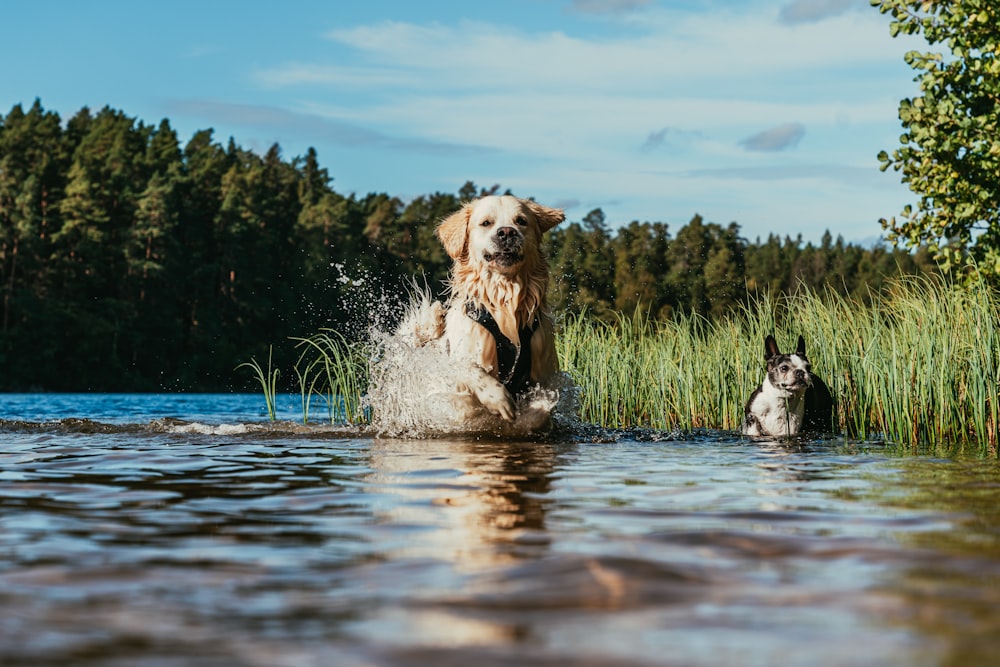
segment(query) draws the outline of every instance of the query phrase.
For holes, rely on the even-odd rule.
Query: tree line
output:
[[[373,318],[388,327],[416,276],[441,295],[450,263],[434,234],[435,223],[471,198],[500,191],[466,182],[456,193],[434,193],[406,201],[385,193],[339,194],[314,150],[286,161],[275,144],[262,155],[215,139],[211,130],[198,131],[184,144],[166,119],[152,126],[109,107],[93,112],[85,107],[66,121],[36,101],[28,110],[16,104],[0,123],[0,390],[209,391],[244,386],[233,368],[253,356],[266,360],[269,346],[287,356],[288,339],[332,327],[354,338],[364,336]],[[891,276],[935,270],[927,253],[860,247],[826,235],[819,246],[794,238],[742,239],[738,225],[707,223],[697,215],[671,236],[665,223],[636,221],[612,230],[600,208],[551,232],[547,241],[552,265],[552,305],[556,311],[588,311],[598,318],[641,308],[660,318],[687,311],[715,318],[757,294],[789,292],[803,285],[864,298]]]

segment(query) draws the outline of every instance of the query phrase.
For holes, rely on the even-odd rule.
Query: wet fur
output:
[[[548,262],[541,252],[542,235],[565,218],[563,211],[506,195],[484,197],[468,203],[438,225],[437,234],[453,263],[449,280],[450,296],[445,306],[425,298],[411,309],[396,333],[409,337],[414,345],[443,344],[452,359],[466,368],[464,381],[457,388],[459,409],[472,411],[484,409],[506,421],[513,421],[517,415],[515,399],[497,378],[498,364],[495,344],[490,332],[467,315],[466,304],[488,310],[504,335],[517,345],[520,328],[531,325],[537,315],[540,324],[530,340],[532,359],[530,379],[544,388],[550,388],[558,373],[552,321],[547,309]]]
[[[765,380],[753,391],[745,406],[745,418],[741,430],[744,435],[779,437],[794,436],[804,432],[822,433],[833,431],[834,417],[834,402],[829,389],[822,379],[813,373],[807,356],[803,337],[799,335],[795,352],[790,354],[781,354],[773,336],[769,335],[765,338],[765,359],[767,370]]]

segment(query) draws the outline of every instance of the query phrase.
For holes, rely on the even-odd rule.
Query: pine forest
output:
[[[456,193],[435,192],[407,201],[388,193],[342,194],[314,150],[286,160],[277,144],[261,155],[203,129],[184,142],[166,120],[152,126],[113,108],[83,109],[66,120],[37,101],[28,110],[18,104],[0,122],[0,391],[209,391],[246,389],[248,380],[233,369],[251,357],[267,358],[269,347],[285,350],[288,339],[331,328],[352,339],[365,338],[372,323],[388,328],[415,282],[443,295],[449,262],[434,234],[436,222],[476,195],[504,192],[501,185],[460,184]],[[826,233],[818,245],[790,237],[746,240],[736,222],[710,223],[696,213],[688,221],[608,221],[599,208],[554,229],[547,239],[552,275],[550,304],[557,316],[580,313],[606,320],[641,310],[655,320],[695,314],[713,321],[757,298],[775,298],[803,287],[866,302],[896,275],[934,272],[934,264],[926,253],[853,245]]]

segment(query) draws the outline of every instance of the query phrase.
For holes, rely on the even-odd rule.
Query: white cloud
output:
[[[651,134],[666,126],[711,137],[705,148],[716,142],[734,145],[756,130],[792,117],[817,128],[848,116],[855,124],[895,115],[895,100],[881,87],[865,92],[865,79],[847,81],[824,71],[850,68],[853,61],[884,63],[890,53],[885,26],[876,12],[866,17],[838,17],[823,25],[785,26],[773,16],[719,12],[708,15],[651,11],[641,31],[615,38],[586,39],[561,33],[535,34],[506,27],[467,22],[423,25],[389,22],[336,30],[327,36],[353,55],[343,65],[294,63],[257,72],[258,81],[269,86],[296,86],[300,91],[300,110],[336,120],[379,126],[386,132],[416,134],[438,142],[481,144],[543,156],[608,160],[600,154],[613,149],[632,150]],[[853,48],[843,49],[848,34]]]
[[[823,182],[843,200],[847,181],[836,178],[836,168],[808,172],[815,189],[788,187],[779,168],[797,169],[795,162],[877,170],[873,155],[884,146],[859,145],[854,140],[861,132],[893,135],[898,99],[884,77],[906,72],[899,64],[904,45],[890,40],[885,19],[876,12],[841,12],[839,1],[801,0],[762,12],[757,5],[743,10],[721,9],[701,13],[661,9],[649,3],[608,1],[591,6],[622,10],[616,31],[596,37],[566,31],[540,32],[500,24],[466,21],[420,24],[391,21],[337,29],[328,33],[337,60],[279,64],[254,73],[261,86],[294,89],[293,104],[300,115],[373,131],[381,137],[415,137],[431,146],[479,146],[495,150],[493,159],[476,164],[454,163],[453,172],[437,180],[498,182],[519,192],[579,203],[583,210],[610,201],[627,217],[664,218],[625,212],[693,206],[694,197],[713,202],[747,224],[773,225],[786,214],[766,207],[806,208],[795,200],[814,195],[811,207],[823,202]],[[752,184],[732,170],[766,168]],[[822,205],[825,215],[848,215],[847,204]],[[808,148],[800,142],[809,126]]]
[[[835,69],[903,54],[889,41],[886,24],[876,11],[866,15],[841,16],[822,24],[784,25],[773,14],[720,11],[704,14],[650,10],[633,26],[634,32],[613,38],[583,38],[560,32],[532,33],[492,23],[462,21],[449,25],[438,23],[420,25],[391,21],[330,31],[326,36],[338,45],[352,50],[354,62],[348,65],[294,63],[262,69],[255,76],[269,85],[331,83],[373,88],[387,84],[411,89],[476,91],[481,89],[523,91],[641,91],[662,96],[670,85],[712,87],[724,95],[723,86],[745,86],[761,78],[787,73]]]

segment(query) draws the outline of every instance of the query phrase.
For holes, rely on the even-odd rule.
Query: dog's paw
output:
[[[473,398],[484,409],[490,413],[510,422],[515,420],[517,413],[515,402],[508,390],[494,377],[481,367],[477,365],[469,367],[468,376],[458,386],[459,393],[463,393]]]
[[[498,382],[486,383],[476,389],[476,396],[480,403],[490,412],[500,417],[506,421],[514,421],[516,414],[516,410],[514,401],[509,392]]]

